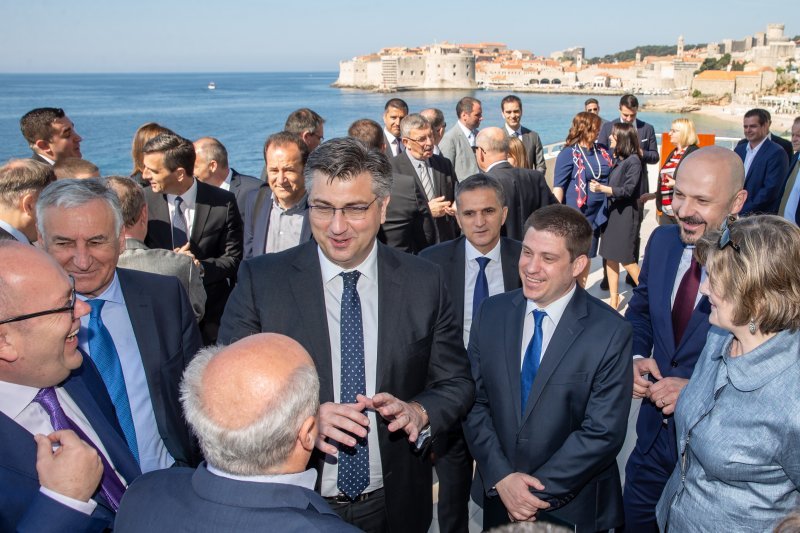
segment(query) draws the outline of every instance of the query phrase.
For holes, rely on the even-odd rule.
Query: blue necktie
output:
[[[528,397],[539,367],[542,349],[542,336],[543,338],[542,324],[544,317],[547,316],[546,312],[541,310],[533,310],[535,325],[534,333],[526,350],[523,362],[521,374],[521,402],[522,412],[524,412]]]
[[[341,403],[355,403],[357,394],[366,395],[363,327],[360,299],[357,290],[357,282],[361,274],[359,271],[341,272],[344,283],[344,287],[341,302],[340,329],[341,354],[340,399]],[[337,487],[351,500],[355,500],[366,488],[370,482],[368,438],[356,438],[357,442],[353,448],[340,445],[338,465]]]
[[[88,343],[90,355],[96,366],[103,380],[116,411],[117,417],[133,456],[139,461],[139,456],[135,430],[128,396],[120,361],[113,340],[100,315],[105,301],[98,299],[86,300],[91,309],[88,331]]]
[[[486,267],[490,260],[488,257],[478,257],[475,259],[478,263],[480,269],[475,283],[473,295],[472,320],[474,321],[479,307],[483,300],[489,296],[488,282],[485,271]]]
[[[179,196],[174,199],[175,204],[175,208],[172,219],[172,228],[173,248],[179,248],[185,245],[188,241],[188,232],[185,218],[181,206],[183,199]]]

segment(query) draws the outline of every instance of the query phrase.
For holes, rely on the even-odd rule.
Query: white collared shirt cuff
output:
[[[645,357],[639,354],[634,354],[632,358],[635,360],[636,359],[641,359],[645,358]]]
[[[82,501],[60,494],[40,485],[40,492],[46,496],[72,509],[87,515],[91,515],[97,507],[97,502],[91,499],[87,502]]]

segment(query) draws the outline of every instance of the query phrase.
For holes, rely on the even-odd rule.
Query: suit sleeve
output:
[[[80,512],[60,503],[38,490],[16,527],[16,531],[20,533],[58,533],[66,531],[75,532],[102,532],[112,525],[108,521]]]
[[[599,366],[593,378],[591,393],[585,411],[585,416],[580,428],[570,434],[556,453],[543,465],[531,474],[542,482],[544,491],[531,491],[538,497],[551,504],[551,511],[569,503],[586,484],[616,461],[616,456],[621,449],[625,438],[632,394],[631,327],[623,322],[623,327],[618,327],[609,340]]]
[[[177,279],[175,278],[180,304],[180,311],[182,331],[182,338],[186,365],[191,361],[202,346],[202,341],[197,320],[196,320],[193,308],[186,291]]]
[[[544,174],[546,171],[546,164],[543,152],[543,147],[540,136],[537,135],[533,146],[535,155],[534,158],[534,169],[539,171]]]
[[[255,307],[253,277],[249,262],[245,261],[241,265],[238,276],[237,283],[228,300],[222,317],[218,334],[218,343],[226,345],[262,331],[260,320]]]
[[[643,153],[642,158],[643,164],[657,164],[660,160],[660,156],[658,150],[655,131],[652,125],[648,124],[645,129],[646,141],[642,147]]]
[[[226,234],[225,239],[224,252],[219,257],[209,257],[200,261],[204,269],[204,281],[206,285],[228,279],[235,279],[236,272],[243,255],[243,239],[242,220],[235,199],[232,194],[227,206],[225,229]]]
[[[255,215],[253,211],[255,207],[256,199],[258,195],[257,193],[250,193],[246,196],[243,221],[243,248],[244,258],[246,259],[254,256],[253,249],[253,243],[255,227]]]
[[[483,383],[480,348],[481,323],[486,305],[480,305],[477,316],[473,320],[468,346],[468,354],[473,379],[475,383],[475,401],[463,424],[463,430],[468,447],[477,464],[483,484],[484,492],[488,494],[493,493],[498,482],[515,471],[510,460],[506,457],[497,432],[494,426],[490,409],[488,395]]]
[[[188,296],[197,322],[201,321],[204,315],[206,301],[207,297],[202,278],[199,268],[193,262],[189,261],[187,265],[189,272]]]
[[[632,346],[633,354],[647,357],[651,355],[653,347],[653,329],[650,312],[648,288],[649,269],[652,256],[651,249],[658,233],[654,233],[648,241],[639,277],[639,284],[634,290],[626,312],[625,317],[632,326],[633,330],[633,341]]]
[[[448,159],[455,166],[456,155],[456,151],[455,140],[452,129],[451,131],[446,132],[439,144],[441,155]],[[458,177],[454,174],[454,178],[458,179]]]
[[[764,176],[764,182],[755,191],[751,198],[749,194],[741,213],[775,213],[774,206],[778,206],[788,175],[788,160],[784,151],[780,147],[776,145],[777,148],[773,153],[765,162],[766,167]]]
[[[612,190],[612,195],[615,199],[624,198],[632,198],[639,190],[640,182],[642,178],[642,164],[640,159],[635,153],[629,157],[630,161],[624,160],[628,164],[621,165],[620,172],[621,176],[615,176],[613,170],[609,180],[609,184]]]
[[[573,164],[571,154],[573,148],[565,146],[563,147],[556,160],[554,172],[554,188],[559,188],[563,189],[566,197],[566,191],[572,179],[573,169]]]

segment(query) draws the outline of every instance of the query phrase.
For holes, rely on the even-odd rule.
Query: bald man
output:
[[[715,146],[700,149],[685,157],[675,177],[673,206],[678,220],[678,225],[658,227],[652,234],[648,243],[638,284],[625,316],[633,326],[633,366],[634,398],[642,399],[637,425],[637,443],[626,467],[624,496],[626,531],[657,532],[655,506],[678,459],[675,427],[672,415],[678,395],[690,378],[697,360],[704,346],[709,326],[710,302],[696,290],[705,274],[693,258],[694,244],[708,231],[719,229],[730,215],[735,215],[741,211],[747,197],[744,187],[744,167],[740,158],[732,151]]]
[[[281,334],[265,333],[251,336],[225,347],[209,347],[201,351],[186,369],[181,387],[181,400],[186,419],[199,440],[206,462],[196,469],[176,468],[154,472],[143,477],[130,488],[123,501],[115,526],[117,532],[170,532],[178,530],[201,532],[232,531],[296,531],[354,532],[359,530],[341,520],[313,490],[317,471],[305,470],[318,435],[319,382],[312,359],[299,343]]]

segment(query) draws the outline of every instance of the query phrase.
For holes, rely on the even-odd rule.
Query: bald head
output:
[[[195,153],[194,176],[201,181],[218,187],[226,180],[229,170],[228,154],[225,146],[218,140],[212,137],[203,137],[193,142]]]
[[[692,179],[698,173],[704,173],[714,175],[720,186],[724,186],[731,196],[743,188],[745,176],[743,161],[734,151],[715,145],[696,150],[684,158],[676,175],[676,180],[685,174],[687,179]]]
[[[495,127],[489,127],[481,130],[478,134],[476,140],[476,145],[480,148],[476,153],[478,164],[482,171],[486,172],[489,167],[495,162],[507,159],[509,148],[509,142],[507,134],[501,128]]]
[[[40,280],[47,280],[54,276],[66,279],[66,275],[59,265],[51,256],[34,246],[23,244],[13,240],[0,240],[0,319],[14,313],[10,306],[22,296],[32,291],[40,291],[38,285]]]
[[[202,350],[186,369],[181,398],[187,420],[199,439],[205,458],[214,466],[230,473],[245,475],[285,472],[288,465],[303,467],[313,447],[316,436],[316,415],[319,405],[319,384],[313,362],[308,354],[299,343],[283,335],[267,333],[250,336],[226,347],[213,347]]]

